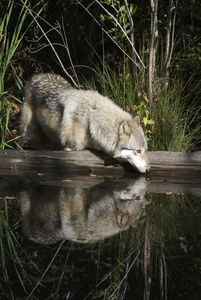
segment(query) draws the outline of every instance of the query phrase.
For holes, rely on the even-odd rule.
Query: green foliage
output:
[[[143,126],[145,135],[148,142],[150,139],[150,138],[155,126],[155,122],[154,121],[151,117],[150,110],[148,104],[149,103],[144,100],[142,101],[141,101],[139,105],[136,106],[137,111],[142,121]]]
[[[179,78],[176,78],[169,83],[166,78],[161,77],[158,66],[154,70],[153,87],[152,93],[150,95],[147,85],[148,80],[144,72],[133,74],[132,67],[128,68],[128,62],[123,76],[121,73],[119,80],[111,69],[110,71],[107,67],[103,68],[105,72],[104,76],[104,92],[118,104],[131,113],[140,115],[146,137],[149,142],[149,150],[155,150],[178,151],[191,151],[201,128],[200,124],[201,110],[198,101],[198,95],[193,95],[186,89],[184,89],[184,85]],[[124,50],[128,51],[125,43],[125,33],[130,33],[130,25],[125,5],[121,5],[121,1],[104,1],[103,3],[109,8],[104,11],[108,13],[101,16],[103,22],[110,21],[107,31],[110,35],[120,43]],[[194,41],[188,45],[188,57],[190,60],[199,61],[199,43]],[[185,64],[177,60],[176,66],[177,70],[181,70]],[[134,9],[130,4],[129,8],[133,18],[137,10],[137,5]],[[156,56],[159,64],[161,57],[158,49]],[[141,53],[141,57],[145,57],[145,48],[143,53]],[[173,12],[176,7],[172,7]],[[192,48],[196,45],[197,49]],[[152,98],[149,100],[147,95]],[[126,67],[123,64],[122,69]]]
[[[201,128],[201,107],[197,105],[200,95],[200,90],[199,86],[195,87],[195,92],[186,87],[180,79],[175,78],[167,91],[164,79],[158,80],[157,85],[155,85],[154,100],[152,109],[150,109],[149,102],[146,91],[147,89],[143,72],[136,77],[131,67],[127,64],[125,74],[125,76],[121,74],[117,75],[110,67],[104,65],[104,78],[101,74],[100,69],[97,74],[93,83],[85,83],[86,88],[94,88],[99,87],[100,92],[111,99],[113,99],[115,103],[134,116],[139,114],[146,137],[149,142],[149,150],[157,151],[191,151]]]
[[[103,24],[108,22],[110,23],[109,27],[107,31],[111,36],[114,39],[122,46],[126,46],[126,43],[127,39],[126,35],[129,35],[131,31],[130,24],[127,13],[126,8],[124,4],[122,5],[120,0],[110,1],[112,0],[106,0],[102,3],[106,5],[106,8],[108,5],[108,10],[105,10],[105,14],[100,14],[100,18]],[[138,6],[133,4],[133,3],[128,4],[128,6],[131,16],[134,16],[137,10]],[[111,14],[109,11],[112,7],[113,11]]]
[[[150,142],[150,150],[171,151],[175,151],[188,152],[192,150],[197,136],[198,138],[201,127],[200,121],[201,115],[201,108],[198,103],[198,101],[200,94],[200,90],[197,86],[198,91],[195,95],[186,88],[181,80],[176,78],[171,84],[169,89],[167,91],[163,83],[159,83],[156,95],[155,94],[156,98],[153,104],[153,109],[152,114],[155,124],[154,133]]]
[[[1,41],[0,54],[0,126],[1,130],[0,137],[0,149],[4,149],[6,145],[6,147],[11,147],[10,144],[13,141],[19,146],[16,142],[17,138],[11,139],[7,143],[7,136],[11,136],[8,125],[9,125],[10,106],[5,103],[7,98],[10,97],[18,102],[22,102],[12,95],[5,91],[4,84],[5,76],[9,73],[10,76],[14,77],[17,86],[21,89],[22,85],[20,79],[17,74],[9,70],[9,65],[24,36],[26,32],[29,27],[23,30],[23,25],[28,13],[26,7],[28,1],[26,0],[24,1],[24,5],[22,5],[18,18],[11,36],[9,26],[13,16],[14,10],[14,1],[10,0],[7,7],[7,12],[0,21],[0,37]],[[40,0],[36,5],[36,6],[43,1],[44,0]],[[38,14],[42,11],[42,7]]]
[[[10,37],[9,30],[9,22],[10,22],[13,9],[14,1],[9,1],[7,8],[7,12],[1,21],[0,28],[1,45],[0,54],[0,120],[1,132],[0,149],[4,149],[6,142],[6,136],[9,131],[8,126],[10,111],[10,107],[5,105],[5,99],[9,96],[8,92],[4,90],[4,81],[7,70],[10,62],[24,35],[20,36],[20,35],[24,21],[26,16],[26,12],[25,7],[22,7],[15,29],[14,29],[12,37]]]
[[[126,275],[126,263],[117,257],[116,261],[113,262],[111,258],[107,257],[105,262],[103,262],[103,267],[112,271],[108,273],[102,278],[101,283],[108,283],[108,287],[104,290],[101,289],[96,291],[93,297],[93,299],[112,299],[114,300],[119,298],[119,295],[123,289],[123,283],[125,279]],[[126,282],[126,289],[128,286],[128,282]]]

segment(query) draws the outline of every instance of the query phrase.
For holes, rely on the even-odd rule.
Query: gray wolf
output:
[[[21,118],[22,145],[34,136],[41,127],[45,135],[55,142],[55,144],[59,144],[62,149],[67,151],[71,149],[77,150],[90,149],[94,149],[102,151],[110,155],[117,160],[127,161],[140,172],[144,173],[151,170],[146,153],[147,143],[138,115],[134,118],[128,113],[124,111],[109,99],[92,90],[79,90],[75,89],[64,79],[58,75],[52,74],[39,74],[33,76],[26,84],[24,90],[25,95]]]
[[[81,243],[93,243],[104,239],[127,229],[131,226],[135,228],[144,208],[146,201],[145,196],[149,182],[143,177],[136,179],[129,179],[129,181],[108,182],[93,186],[92,188],[88,189],[78,187],[74,188],[46,186],[33,189],[26,192],[21,192],[21,198],[22,226],[24,234],[31,240],[43,244],[51,244],[65,239]]]

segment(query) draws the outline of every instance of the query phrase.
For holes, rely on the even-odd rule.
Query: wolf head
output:
[[[150,171],[150,166],[146,152],[147,148],[147,142],[142,128],[140,124],[140,119],[137,115],[135,118],[128,121],[124,119],[120,124],[118,130],[118,141],[117,146],[115,150],[114,157],[119,160],[127,161],[133,166],[141,173],[145,173]]]
[[[124,229],[128,227],[128,226],[132,226],[134,229],[137,225],[138,221],[142,214],[146,202],[145,195],[149,185],[149,181],[143,176],[136,180],[124,189],[122,189],[119,191],[114,191],[114,198],[115,202],[117,205],[116,213],[116,217],[117,223],[121,229]]]

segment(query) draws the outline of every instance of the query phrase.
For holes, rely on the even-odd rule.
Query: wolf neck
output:
[[[101,110],[95,109],[92,113],[90,128],[90,132],[92,140],[92,147],[98,150],[102,150],[113,156],[116,146],[119,141],[119,127],[121,123],[125,120],[132,124],[133,120],[132,116],[128,113],[124,111],[119,107],[115,105],[112,101],[104,97],[103,101],[106,100],[107,102],[106,111],[104,111],[104,104]]]

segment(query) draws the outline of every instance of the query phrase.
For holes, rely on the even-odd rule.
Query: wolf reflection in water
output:
[[[78,188],[56,187],[46,186],[21,193],[21,210],[23,222],[22,226],[24,234],[29,239],[38,243],[45,244],[52,244],[64,239],[82,243],[91,243],[96,242],[125,230],[131,226],[136,227],[145,205],[145,194],[147,190],[149,182],[143,177],[136,179],[130,179],[127,181],[116,182],[111,182],[107,185],[102,184],[94,186],[90,189]]]

